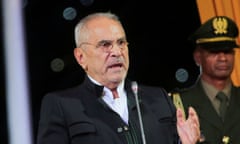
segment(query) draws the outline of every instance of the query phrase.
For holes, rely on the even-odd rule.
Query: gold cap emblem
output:
[[[215,31],[213,32],[217,35],[218,34],[226,34],[227,33],[227,29],[228,25],[227,20],[223,17],[218,17],[214,19],[212,25],[213,23],[213,27]]]

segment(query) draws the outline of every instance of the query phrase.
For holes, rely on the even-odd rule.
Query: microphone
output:
[[[135,99],[137,108],[138,115],[140,126],[140,130],[143,143],[144,144],[146,144],[146,142],[144,130],[143,125],[141,112],[139,104],[138,95],[138,86],[136,81],[134,81],[131,83],[131,87],[134,94],[135,95]]]

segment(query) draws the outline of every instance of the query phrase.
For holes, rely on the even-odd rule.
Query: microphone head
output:
[[[132,92],[133,90],[134,94],[137,94],[138,90],[138,86],[136,81],[133,81],[131,84]]]

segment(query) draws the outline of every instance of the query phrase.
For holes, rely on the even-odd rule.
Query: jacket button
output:
[[[122,129],[124,128],[120,127],[118,129],[117,127],[117,132],[120,133],[124,130]]]

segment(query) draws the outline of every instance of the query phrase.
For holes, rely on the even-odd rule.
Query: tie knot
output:
[[[222,92],[218,92],[217,96],[215,97],[218,99],[222,102],[226,102],[228,99],[228,97]]]
[[[119,98],[119,96],[117,90],[118,89],[113,89],[112,91],[111,89],[113,96],[114,99]]]

